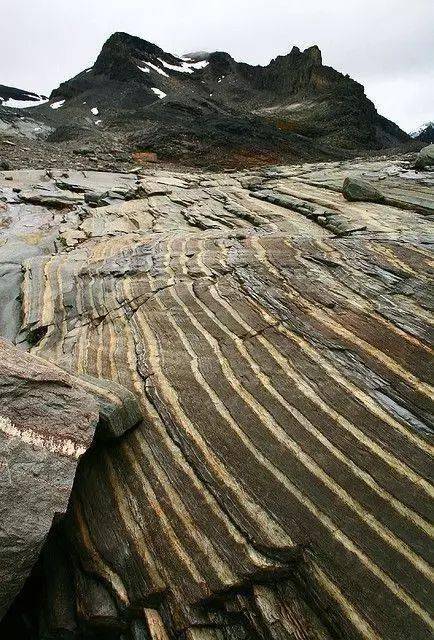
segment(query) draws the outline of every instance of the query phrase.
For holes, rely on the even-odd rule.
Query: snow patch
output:
[[[51,104],[50,107],[55,110],[61,108],[65,102],[65,99],[58,101]]]
[[[189,66],[194,69],[198,69],[196,70],[202,69],[208,66],[209,64],[210,63],[206,60],[202,60],[202,61],[192,63],[191,62]]]
[[[167,62],[160,58],[158,58],[159,62],[166,68],[178,72],[191,74],[196,70],[205,68],[209,63],[205,60],[197,62],[189,62],[190,58],[179,58],[180,64],[178,65],[173,65]]]
[[[99,113],[99,111],[97,107],[93,107],[92,109],[91,107],[91,113],[94,115],[98,115]]]
[[[88,73],[92,71],[93,69],[93,67],[86,69],[85,72]]]
[[[165,98],[168,95],[159,89],[154,87],[150,89],[161,99]]]
[[[146,73],[150,73],[150,71],[148,67],[142,67],[138,65],[137,64],[137,68],[143,72]]]
[[[100,119],[95,121],[95,125],[98,125],[103,121]]]
[[[169,76],[166,72],[156,65],[150,62],[144,61],[144,64],[151,68],[161,75],[166,77],[170,77]]]
[[[4,98],[0,99],[0,106],[4,107],[15,108],[27,108],[32,107],[39,106],[47,102],[48,102],[48,98],[44,98],[40,95],[39,100],[17,100],[10,98],[5,101],[4,102]]]
[[[181,66],[177,65],[173,65],[168,63],[162,59],[158,58],[159,62],[161,62],[164,67],[168,69],[182,73],[189,73],[189,74],[193,73],[193,68],[192,70],[187,62],[181,62]]]

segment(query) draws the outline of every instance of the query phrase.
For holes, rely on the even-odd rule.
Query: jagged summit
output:
[[[107,73],[111,78],[118,79],[124,79],[123,72],[128,71],[130,60],[155,59],[159,57],[169,58],[175,63],[176,57],[165,53],[163,49],[150,42],[123,32],[116,32],[106,41],[93,67],[94,73]]]
[[[411,137],[421,142],[434,143],[434,121],[430,121],[421,126],[419,129],[411,133]]]
[[[302,58],[306,61],[316,64],[321,65],[322,63],[322,54],[317,44],[307,48],[302,52],[299,47],[294,45],[290,52],[287,56],[279,56],[279,58],[289,58],[292,60]]]
[[[180,159],[190,162],[239,164],[347,157],[349,150],[376,149],[394,146],[410,139],[408,135],[377,113],[374,104],[365,96],[362,84],[323,64],[321,50],[315,45],[302,50],[295,45],[288,53],[277,57],[264,66],[255,66],[237,61],[227,52],[200,52],[181,56],[165,51],[154,43],[122,32],[115,32],[104,44],[93,66],[61,84],[51,93],[50,103],[38,108],[37,114],[51,130],[50,141],[75,140],[79,131],[94,139],[115,135],[128,149],[150,151],[165,159]]]

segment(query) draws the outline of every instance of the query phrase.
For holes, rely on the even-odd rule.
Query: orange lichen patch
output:
[[[154,152],[133,152],[132,156],[134,161],[140,164],[144,164],[157,162],[158,160],[157,154]]]

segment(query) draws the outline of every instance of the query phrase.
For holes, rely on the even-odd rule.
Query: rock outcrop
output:
[[[430,612],[432,542],[431,537],[432,355],[429,323],[433,197],[433,176],[414,171],[406,158],[279,167],[224,173],[148,170],[133,175],[86,172],[11,172],[0,178],[0,189],[7,201],[1,233],[6,248],[32,208],[41,221],[40,236],[27,235],[36,253],[23,259],[19,315],[8,323],[11,339],[29,347],[30,353],[71,372],[84,382],[87,394],[96,385],[107,428],[80,464],[66,517],[55,526],[32,576],[0,626],[0,634],[10,638],[94,639],[287,640],[426,640],[434,627]],[[359,177],[381,187],[384,203],[347,202],[341,194],[345,177]],[[62,192],[69,202],[46,207],[39,196],[43,193]],[[104,398],[116,398],[117,410],[106,411]],[[108,204],[99,195],[111,192]]]

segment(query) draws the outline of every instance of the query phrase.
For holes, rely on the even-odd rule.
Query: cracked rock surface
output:
[[[95,394],[104,425],[102,436],[81,460],[66,517],[55,525],[31,581],[2,623],[4,629],[21,630],[24,617],[35,638],[201,640],[281,639],[426,640],[430,635],[431,557],[430,524],[432,413],[430,310],[432,306],[433,176],[417,174],[405,158],[261,168],[231,173],[187,172],[156,169],[136,174],[50,171],[2,172],[1,191],[0,267],[15,278],[0,277],[0,293],[8,307],[0,316],[1,332],[23,348],[75,375],[87,393]],[[349,202],[340,193],[347,176],[361,177],[384,195],[383,203]]]

